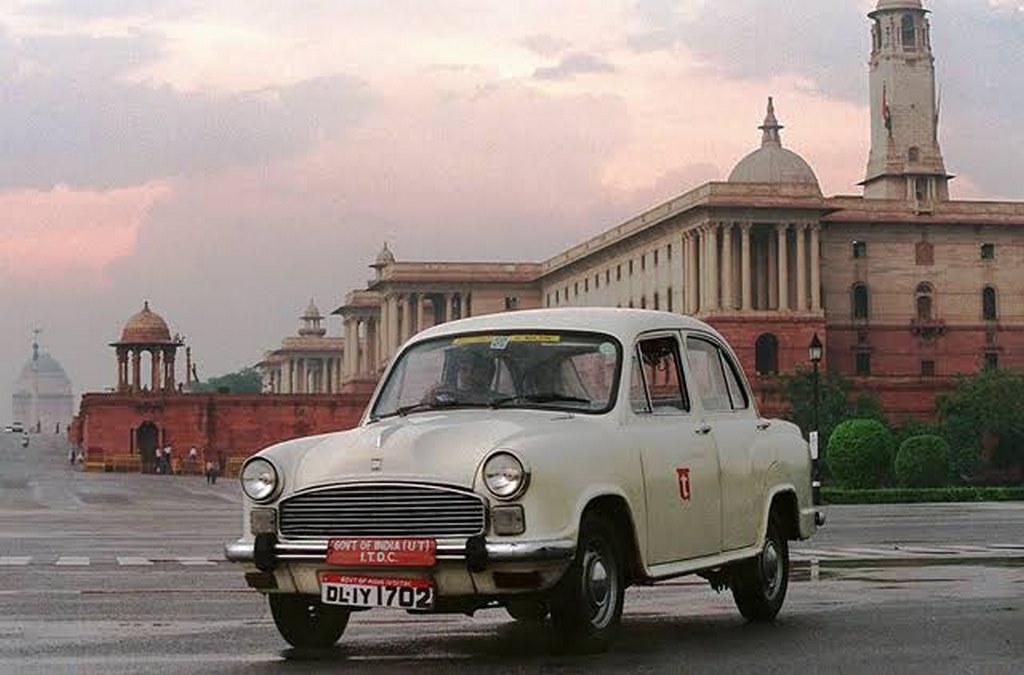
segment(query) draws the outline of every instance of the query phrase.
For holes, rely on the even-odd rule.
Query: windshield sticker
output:
[[[489,343],[494,339],[494,336],[486,335],[479,335],[477,336],[470,336],[458,337],[452,340],[452,344],[455,345],[484,344]]]
[[[493,350],[504,350],[507,346],[509,342],[509,336],[496,336],[491,340],[490,347]]]
[[[489,344],[490,348],[496,350],[504,350],[509,343],[559,343],[563,340],[561,335],[545,334],[516,334],[514,335],[485,335],[463,336],[454,338],[451,344],[455,346],[478,344]]]
[[[609,342],[604,342],[599,345],[599,351],[602,355],[607,356],[614,356],[616,352],[615,346]]]

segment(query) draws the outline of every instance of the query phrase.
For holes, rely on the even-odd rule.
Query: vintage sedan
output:
[[[341,636],[353,611],[394,607],[414,613],[461,612],[503,606],[516,620],[549,621],[572,645],[601,649],[611,641],[621,621],[625,588],[691,574],[703,575],[717,589],[730,588],[742,616],[755,621],[772,620],[783,606],[790,568],[787,541],[812,536],[821,518],[812,502],[810,452],[797,427],[788,422],[760,417],[736,356],[719,333],[695,318],[664,312],[602,308],[519,311],[452,321],[423,331],[404,344],[389,365],[357,428],[279,443],[247,459],[240,472],[244,498],[243,537],[226,545],[227,559],[247,564],[247,584],[265,594],[282,638],[297,647],[329,646]]]

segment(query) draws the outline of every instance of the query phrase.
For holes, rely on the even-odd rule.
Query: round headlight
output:
[[[520,495],[526,488],[529,476],[522,462],[515,456],[507,452],[498,452],[489,457],[483,467],[483,479],[488,490],[496,497],[503,499],[511,499]]]
[[[276,492],[279,481],[277,471],[271,462],[262,458],[255,458],[250,460],[244,465],[240,478],[243,492],[251,499],[258,502],[267,500]]]

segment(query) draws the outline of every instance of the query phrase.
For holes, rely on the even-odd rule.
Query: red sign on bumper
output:
[[[335,565],[354,566],[425,567],[433,566],[436,559],[436,539],[384,538],[341,538],[329,540],[326,563]]]

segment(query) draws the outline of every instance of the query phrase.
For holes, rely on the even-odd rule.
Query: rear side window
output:
[[[737,368],[725,350],[713,342],[699,337],[689,336],[686,341],[688,365],[693,378],[692,386],[706,411],[721,411],[745,409],[749,407],[749,399],[741,383]]]

